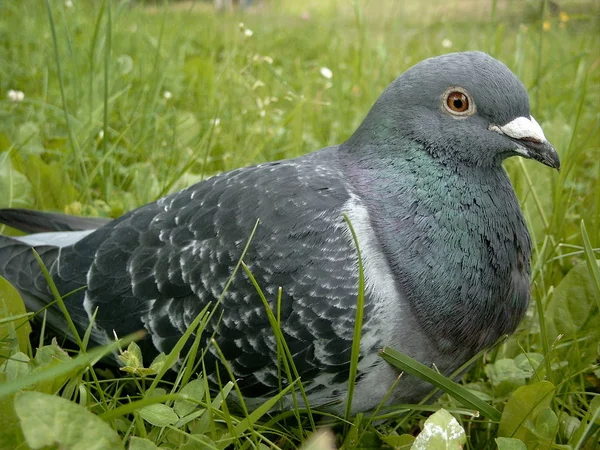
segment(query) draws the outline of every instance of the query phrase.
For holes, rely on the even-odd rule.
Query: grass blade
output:
[[[347,224],[352,236],[356,248],[357,254],[359,274],[358,285],[358,292],[356,312],[351,355],[350,367],[348,385],[348,390],[345,416],[345,420],[349,421],[352,409],[352,402],[358,368],[358,362],[360,354],[361,333],[362,329],[364,314],[364,291],[365,287],[364,280],[364,274],[361,254],[357,236],[349,218],[346,214],[342,215]]]
[[[596,291],[596,298],[600,300],[600,270],[598,266],[597,260],[594,253],[583,219],[580,226],[584,250],[587,265],[591,275]],[[597,305],[600,310],[600,303]]]
[[[444,391],[462,403],[465,406],[480,411],[482,415],[496,422],[500,421],[501,415],[500,411],[488,404],[466,389],[458,384],[410,357],[386,346],[381,352],[381,356],[389,363],[398,368],[410,374],[428,382]]]

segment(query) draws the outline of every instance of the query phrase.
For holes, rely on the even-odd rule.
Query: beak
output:
[[[537,161],[552,168],[560,170],[560,160],[558,154],[553,146],[547,141],[541,128],[534,118],[532,116],[528,117],[518,117],[510,122],[502,126],[490,125],[489,129],[507,137],[517,145],[514,151],[520,155]]]

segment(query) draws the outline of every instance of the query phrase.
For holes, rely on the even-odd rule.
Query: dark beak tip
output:
[[[521,144],[526,147],[530,158],[539,162],[560,172],[561,164],[558,153],[554,147],[548,142],[525,142],[521,141]]]

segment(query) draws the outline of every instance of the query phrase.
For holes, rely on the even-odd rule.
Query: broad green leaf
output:
[[[178,140],[184,145],[188,145],[194,141],[198,136],[201,130],[201,127],[194,113],[190,111],[181,111],[177,113],[176,123]]]
[[[442,450],[459,449],[466,441],[466,435],[464,430],[455,418],[449,412],[444,409],[440,409],[426,420],[422,430],[416,438],[410,450]]]
[[[494,387],[494,392],[496,397],[502,397],[510,394],[518,387],[526,384],[527,380],[531,378],[543,360],[543,355],[536,353],[523,353],[518,355],[513,359],[507,358],[499,359],[485,366],[485,371]]]
[[[26,176],[14,168],[8,152],[0,153],[0,191],[3,195],[0,195],[0,207],[31,207],[34,203],[33,189]]]
[[[120,369],[122,370],[133,373],[143,367],[143,360],[140,347],[134,342],[131,342],[125,351],[121,352],[118,356],[119,360],[125,365]]]
[[[535,428],[535,421],[540,413],[550,406],[554,389],[554,385],[547,381],[543,381],[520,387],[516,390],[506,404],[503,412],[498,431],[498,437],[518,438],[527,444],[529,440],[536,440],[532,433]]]
[[[120,76],[124,76],[128,74],[132,71],[134,67],[134,63],[133,59],[130,55],[124,54],[116,58],[116,71]]]
[[[25,439],[18,424],[18,419],[14,407],[14,395],[6,396],[0,399],[0,449],[6,449],[19,448]],[[25,376],[30,372],[29,358],[25,353],[17,352],[0,365],[0,383],[6,381],[18,379]]]
[[[498,437],[495,441],[499,450],[527,450],[525,443],[518,439],[514,438]]]
[[[156,356],[152,362],[149,368],[153,373],[158,373],[162,371],[165,367],[165,364],[169,362],[167,357],[165,353],[162,352]]]
[[[144,420],[153,425],[161,427],[173,424],[177,422],[179,418],[172,408],[168,406],[161,403],[145,406],[139,410],[139,414]]]
[[[520,369],[528,373],[528,377],[531,377],[542,363],[544,359],[543,355],[539,353],[528,352],[526,353],[522,353],[516,356],[514,361],[516,366]]]
[[[61,397],[35,392],[23,392],[16,395],[14,402],[16,412],[19,419],[21,429],[29,446],[34,449],[55,446],[72,450],[109,450],[124,449],[117,433],[105,422],[82,406]]]
[[[600,300],[593,280],[588,267],[586,263],[580,263],[567,274],[556,288],[546,310],[547,327],[550,343],[560,334],[563,334],[562,342],[569,340],[575,341],[580,338],[586,338],[573,345],[568,346],[567,351],[571,350],[577,352],[577,358],[569,358],[577,361],[580,366],[584,366],[594,363],[597,357],[596,347],[600,328],[596,325],[600,319],[600,314],[596,306]],[[575,372],[578,367],[569,367]]]
[[[65,206],[77,199],[77,192],[64,168],[55,163],[49,164],[45,162],[37,155],[30,154],[22,158],[14,158],[15,167],[26,176],[32,187],[32,192],[35,198],[35,202],[38,208],[48,210],[63,210]]]
[[[201,380],[195,379],[186,384],[179,392],[179,394],[187,396],[196,401],[203,401],[205,392],[204,384]],[[184,400],[174,402],[174,409],[178,416],[183,417],[189,414],[197,408],[198,408],[198,403],[193,401]]]
[[[26,376],[0,383],[0,398],[15,393],[24,388],[35,385],[38,383],[54,379],[63,374],[71,373],[75,369],[80,369],[93,363],[99,360],[103,357],[117,350],[119,347],[128,343],[134,339],[139,339],[144,336],[144,332],[137,332],[120,340],[104,346],[94,348],[86,353],[80,353],[77,357],[59,364],[49,366],[39,370],[33,371]]]
[[[49,368],[63,364],[72,360],[70,356],[59,346],[55,337],[50,344],[37,349],[35,357],[31,361],[32,373],[48,370]],[[44,392],[50,394],[56,393],[69,379],[73,375],[80,369],[74,367],[72,370],[59,374],[54,377],[48,378],[35,384],[35,390],[39,392]]]
[[[15,351],[27,352],[29,347],[29,335],[31,332],[31,328],[24,303],[18,291],[4,278],[0,276],[0,318],[5,320],[0,323],[0,362],[5,358]]]
[[[20,379],[28,375],[31,371],[30,358],[25,354],[21,352],[17,352],[9,357],[0,367],[0,381],[11,381]]]
[[[558,430],[559,423],[558,418],[555,412],[550,408],[545,408],[538,414],[535,420],[535,430],[538,435],[548,441],[552,441],[555,435]]]
[[[148,439],[137,437],[132,437],[129,444],[128,450],[158,450],[159,448],[153,442]]]
[[[42,372],[54,366],[58,366],[72,359],[58,345],[54,338],[52,343],[37,349],[35,358],[30,360],[28,356],[20,352],[13,355],[6,361],[0,373],[0,379],[7,381],[14,381],[22,379],[37,372]],[[42,379],[35,383],[29,386],[23,386],[23,388],[32,388],[39,392],[43,392],[51,394],[57,392],[72,375],[79,369],[74,367],[71,371],[56,374],[55,376]]]
[[[577,418],[570,415],[564,411],[559,412],[559,432],[562,438],[567,441],[572,437],[581,424],[581,420]]]
[[[17,141],[19,148],[19,152],[25,154],[40,154],[44,152],[44,148],[41,136],[40,135],[40,128],[36,123],[28,121],[19,126],[17,130]]]
[[[414,442],[415,441],[415,437],[409,434],[403,434],[401,435],[381,435],[380,438],[383,442],[391,447],[396,450],[409,450]]]
[[[21,430],[14,406],[14,394],[0,399],[0,449],[17,449],[24,448],[24,443],[25,439]]]
[[[496,360],[492,363],[485,366],[485,371],[494,388],[494,393],[500,397],[511,393],[518,387],[526,384],[526,380],[531,376],[531,372],[522,369],[518,367],[514,359],[506,358]]]

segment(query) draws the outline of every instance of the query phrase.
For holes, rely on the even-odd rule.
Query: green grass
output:
[[[113,217],[218,172],[255,163],[294,156],[344,141],[362,120],[374,100],[399,73],[424,58],[450,51],[482,50],[505,62],[524,82],[530,94],[533,114],[561,155],[563,167],[559,175],[534,162],[514,158],[505,164],[524,208],[534,241],[532,306],[516,334],[477,358],[459,384],[489,404],[489,414],[482,415],[447,378],[439,384],[456,396],[444,395],[434,404],[382,408],[375,414],[347,418],[334,428],[336,443],[350,449],[389,445],[398,449],[423,427],[423,419],[441,406],[453,413],[467,434],[466,449],[496,448],[496,437],[519,438],[529,448],[593,448],[600,433],[599,367],[600,279],[597,263],[600,238],[600,8],[597,2],[560,0],[558,12],[550,3],[538,1],[349,1],[269,2],[245,12],[215,14],[209,4],[188,2],[174,4],[76,1],[71,9],[62,1],[40,2],[0,1],[0,207],[13,206]],[[88,365],[108,349],[69,356],[48,342],[35,357],[26,346],[0,367],[0,422],[22,449],[50,431],[42,424],[25,420],[33,403],[42,411],[66,411],[55,394],[79,404],[72,427],[100,431],[104,421],[126,448],[153,448],[144,438],[164,448],[300,447],[323,421],[333,424],[333,419],[292,410],[270,416],[267,410],[281,399],[277,396],[254,412],[233,410],[226,400],[238,389],[225,372],[219,374],[223,388],[220,393],[210,392],[204,378],[194,376],[193,358],[188,359],[174,384],[159,384],[137,364],[135,346],[126,356],[130,373],[120,379]],[[16,349],[17,334],[11,334],[22,314],[4,306],[0,330],[8,330],[6,346]],[[281,376],[291,382],[297,378],[284,342],[280,342]],[[175,353],[158,360],[153,372],[164,373],[175,360]],[[9,89],[23,91],[25,100],[16,103],[7,98]],[[24,387],[55,396],[38,397],[18,392]],[[53,429],[58,437],[69,435],[68,422]],[[290,387],[298,403],[302,396],[301,382]],[[192,356],[204,352],[197,339],[192,345]],[[268,316],[277,334],[277,310]],[[194,328],[202,328],[207,318],[201,314]],[[334,74],[330,79],[321,74],[324,66]],[[401,368],[413,364],[399,356]],[[12,298],[2,289],[3,301]]]

